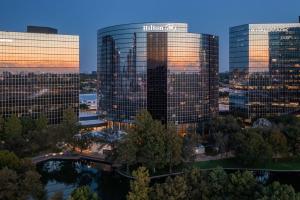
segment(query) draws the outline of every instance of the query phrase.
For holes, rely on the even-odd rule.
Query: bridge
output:
[[[69,153],[71,152],[64,153],[60,152],[62,153],[51,153],[39,156],[33,157],[32,160],[33,164],[39,164],[39,163],[51,160],[84,160],[89,161],[106,164],[110,165],[114,165],[113,164],[112,162],[107,160],[105,155],[101,154],[96,154],[78,153]]]

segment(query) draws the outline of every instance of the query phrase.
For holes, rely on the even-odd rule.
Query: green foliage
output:
[[[182,152],[182,158],[185,162],[189,162],[194,160],[195,152],[194,153],[194,148],[197,144],[199,140],[199,135],[195,133],[188,133],[183,137]]]
[[[18,176],[15,171],[11,170],[7,168],[3,168],[5,169],[0,170],[0,191],[0,199],[3,200],[7,200],[18,199],[19,190],[18,185]]]
[[[135,180],[130,182],[130,191],[127,196],[127,200],[148,200],[149,198],[149,191],[150,193],[149,182],[150,184],[149,174],[148,170],[144,167],[139,167],[135,172],[134,170],[132,174],[135,179],[133,179]]]
[[[195,168],[192,168],[190,172],[185,173],[185,177],[187,185],[187,198],[193,200],[204,199],[208,198],[210,190],[208,183],[206,179],[206,173],[202,173],[199,169]]]
[[[136,133],[134,132],[129,132],[119,143],[117,149],[117,153],[118,157],[117,158],[117,162],[122,163],[120,164],[125,164],[127,169],[127,173],[129,173],[129,166],[130,166],[136,163],[136,159],[138,148],[138,138]]]
[[[287,141],[288,151],[294,155],[300,155],[300,118],[297,117],[293,115],[283,115],[285,116],[276,117],[271,119],[272,122],[278,125],[278,131],[282,132],[286,137]]]
[[[47,128],[48,120],[46,116],[45,115],[41,115],[35,122],[35,130],[40,131],[41,131]]]
[[[45,198],[46,195],[45,194],[44,188],[40,180],[41,176],[40,174],[39,174],[35,171],[26,171],[21,183],[21,190],[23,190],[24,194],[28,194],[28,196],[30,196],[34,199],[41,199]]]
[[[241,129],[241,122],[236,118],[230,115],[229,116],[223,117],[218,117],[211,120],[208,124],[208,128],[210,133],[214,133],[221,132],[225,134],[231,134],[239,132]]]
[[[173,125],[169,125],[166,132],[165,145],[165,152],[167,164],[169,165],[169,171],[172,172],[172,167],[177,165],[181,163],[182,161],[182,154],[183,138],[177,134],[176,129],[177,128]]]
[[[262,135],[257,132],[256,129],[247,129],[242,132],[235,135],[235,145],[236,143],[235,150],[236,158],[243,164],[247,166],[251,166],[270,162],[272,158],[272,149],[270,145],[263,139]]]
[[[97,194],[92,192],[90,188],[87,186],[84,186],[80,187],[74,190],[68,200],[100,200],[97,195]]]
[[[35,122],[32,118],[28,117],[23,117],[19,119],[21,120],[22,132],[23,136],[27,135],[30,132],[34,130],[35,130]]]
[[[4,133],[5,121],[4,119],[1,115],[0,118],[0,140],[4,140],[5,138],[5,131]]]
[[[182,176],[176,176],[176,177],[172,179],[173,178],[168,177],[165,182],[166,183],[159,184],[155,184],[153,188],[151,189],[151,193],[150,195],[152,200],[168,199],[177,200],[184,200],[187,198],[187,194],[188,188],[184,177]]]
[[[168,165],[171,172],[173,166],[179,164],[182,160],[182,139],[176,132],[176,128],[170,125],[167,129],[160,121],[154,120],[148,112],[144,110],[139,113],[136,118],[134,126],[128,130],[128,134],[124,138],[118,145],[117,156],[117,160],[121,163],[127,165],[127,171],[130,165],[139,164],[145,166],[150,169],[155,173],[157,169],[163,168]]]
[[[79,126],[77,116],[73,109],[71,107],[67,109],[66,109],[63,114],[63,119],[61,124],[60,129],[61,138],[65,140],[65,142],[67,142],[73,144],[74,142],[74,135],[78,134],[80,129]]]
[[[232,150],[235,144],[232,142],[234,137],[236,133],[240,132],[242,127],[242,122],[232,116],[227,116],[225,117],[218,117],[211,120],[207,125],[207,127],[209,135],[209,141],[215,145],[219,150],[220,153],[228,152],[228,151]]]
[[[281,185],[277,182],[268,185],[264,185],[258,181],[257,181],[252,172],[246,171],[242,172],[238,171],[233,173],[227,174],[221,167],[210,171],[199,171],[199,169],[193,169],[185,174],[184,176],[177,176],[173,178],[168,177],[163,183],[157,183],[150,188],[150,200],[157,200],[165,199],[170,200],[177,200],[181,199],[190,200],[222,200],[226,199],[233,200],[288,200],[295,200],[300,198],[299,193],[295,192],[292,186],[285,185]]]
[[[241,172],[239,171],[237,172],[229,175],[228,182],[227,186],[228,188],[229,199],[236,200],[244,199],[245,200],[251,200],[253,199],[253,195],[257,192],[258,187],[259,187],[255,177],[254,177],[252,172],[247,171]]]
[[[13,153],[5,150],[4,151],[0,151],[0,169],[2,169],[6,167],[11,169],[18,170],[20,167],[21,163],[20,159]]]
[[[138,160],[144,165],[153,170],[154,174],[156,168],[163,168],[165,164],[164,149],[164,140],[163,136],[164,132],[164,128],[161,123],[157,121],[153,121],[151,124],[152,126],[140,135],[141,146],[140,144],[139,149],[138,155],[139,154]]]
[[[287,153],[288,149],[287,144],[287,140],[284,134],[279,131],[281,130],[276,129],[275,131],[273,128],[273,131],[272,129],[268,138],[268,141],[271,146],[272,146],[273,154],[276,156],[280,154],[284,155],[285,154]]]
[[[295,193],[295,191],[293,187],[288,185],[282,185],[278,182],[273,182],[273,183],[264,188],[264,193],[261,198],[262,199],[281,200],[297,200],[300,198],[299,194]]]
[[[208,195],[208,199],[219,199],[226,193],[227,189],[228,177],[225,171],[221,168],[216,168],[208,173],[207,178],[207,184],[210,187]]]
[[[24,173],[17,174],[16,171],[7,168],[3,168],[5,169],[0,170],[0,199],[3,200],[26,200],[31,198],[35,200],[38,200],[45,199],[45,192],[43,188],[43,186],[39,179],[40,179],[40,175],[37,172],[33,171],[27,171],[23,174]]]
[[[5,137],[3,138],[7,139],[10,138],[14,138],[20,136],[21,136],[22,132],[22,127],[21,120],[15,115],[13,115],[9,118],[8,118],[5,124],[4,128],[5,134],[4,133]]]

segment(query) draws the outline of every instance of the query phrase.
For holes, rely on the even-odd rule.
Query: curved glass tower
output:
[[[231,112],[245,118],[254,120],[261,117],[277,116],[296,112],[300,110],[300,23],[286,23],[284,24],[248,24],[230,28],[230,85],[231,89],[230,98],[230,108]]]
[[[172,122],[180,125],[184,128],[195,124],[218,114],[218,37],[213,35],[189,33],[187,24],[183,23],[141,23],[139,24],[127,24],[108,27],[98,30],[97,39],[98,103],[98,111],[110,121],[116,123],[131,123],[136,114],[139,110],[146,109],[152,114],[153,118],[161,120],[163,123]]]

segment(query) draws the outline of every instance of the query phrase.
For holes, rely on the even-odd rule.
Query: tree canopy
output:
[[[70,198],[69,196],[68,200],[100,200],[100,199],[97,195],[96,193],[92,192],[90,188],[87,186],[82,186],[76,189],[72,192]]]
[[[180,164],[182,160],[182,152],[183,138],[177,134],[176,128],[171,125],[167,126],[163,125],[160,121],[155,120],[151,117],[150,113],[144,110],[139,113],[138,114],[135,121],[135,125],[127,130],[128,134],[120,141],[117,147],[117,160],[123,164],[127,165],[127,170],[130,165],[141,165],[146,167],[151,170],[155,173],[156,169],[160,169],[166,167],[164,166],[169,166],[169,170],[172,171],[173,166]]]
[[[132,174],[134,178],[134,180],[130,182],[130,190],[127,196],[127,199],[130,200],[149,200],[149,194],[150,190],[149,183],[150,183],[149,174],[148,170],[144,167],[139,167],[135,172],[134,170]]]

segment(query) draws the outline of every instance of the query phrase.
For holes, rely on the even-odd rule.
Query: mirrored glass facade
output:
[[[230,28],[230,86],[232,90],[230,97],[230,111],[236,114],[249,119],[255,119],[261,117],[273,116],[291,113],[300,110],[300,23],[294,23],[290,24],[249,24]]]
[[[98,111],[109,120],[115,122],[132,122],[137,112],[143,109],[147,109],[155,119],[158,119],[165,123],[170,121],[176,124],[195,124],[218,114],[218,37],[212,35],[188,33],[188,28],[186,23],[145,23],[143,24],[128,24],[109,27],[98,30],[98,51],[97,55],[98,87]]]
[[[29,116],[35,118],[43,114],[49,119],[49,123],[55,124],[61,122],[63,110],[71,106],[77,114],[78,113],[79,103],[79,37],[70,35],[49,34],[39,33],[15,32],[8,32],[0,31],[0,115],[7,117],[14,113],[18,116]]]

